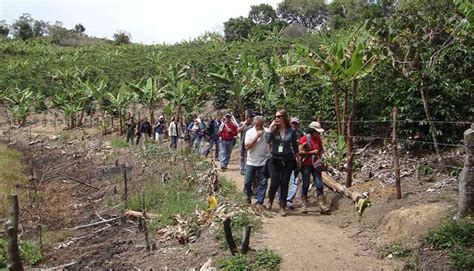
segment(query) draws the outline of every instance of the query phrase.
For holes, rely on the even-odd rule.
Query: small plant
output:
[[[399,244],[394,244],[386,246],[379,251],[379,256],[382,258],[384,258],[390,255],[397,258],[403,258],[409,256],[411,251],[410,249],[405,248]]]
[[[40,245],[35,242],[20,241],[19,245],[20,257],[23,262],[29,265],[34,265],[40,262],[44,258],[41,256]],[[0,269],[6,268],[7,264],[7,242],[4,238],[0,238]]]
[[[254,260],[251,265],[252,269],[259,270],[279,270],[279,268],[281,261],[281,257],[273,251],[268,249],[264,249],[257,252],[254,259]]]
[[[418,173],[422,176],[425,176],[429,174],[432,174],[434,170],[432,166],[428,164],[421,164],[418,169]]]
[[[447,219],[439,227],[428,232],[424,239],[425,244],[430,245],[438,249],[445,249],[450,251],[451,263],[454,267],[464,270],[472,270],[474,267],[474,224],[470,221],[466,220],[462,221],[456,221],[452,219]]]
[[[325,159],[326,163],[335,167],[341,167],[343,164],[347,153],[347,149],[348,147],[343,136],[336,136],[335,131],[332,131],[327,138],[334,139],[334,143],[327,144],[327,147],[326,147],[328,155],[325,156]]]
[[[224,258],[216,260],[217,266],[220,270],[243,270],[279,270],[280,265],[281,261],[281,257],[274,252],[268,249],[265,249],[258,251],[254,254],[242,255],[244,254],[238,254]]]
[[[242,271],[249,270],[249,266],[247,264],[247,258],[246,256],[241,254],[237,254],[237,255],[227,257],[222,259],[218,259],[216,262],[217,266],[219,270],[230,271]]]

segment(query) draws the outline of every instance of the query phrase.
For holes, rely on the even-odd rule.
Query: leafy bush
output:
[[[463,221],[456,221],[452,219],[448,219],[442,223],[439,227],[428,232],[424,239],[425,243],[439,249],[446,249],[450,251],[451,263],[454,267],[468,270],[472,270],[474,267],[474,224],[470,221],[467,220]]]

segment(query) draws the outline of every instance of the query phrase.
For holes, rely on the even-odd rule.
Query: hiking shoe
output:
[[[280,207],[279,212],[279,213],[282,217],[286,217],[287,215],[287,213],[286,208],[282,207]]]
[[[323,214],[329,214],[330,212],[330,208],[327,206],[326,201],[324,196],[318,196],[317,201],[318,205],[320,209],[320,213]]]
[[[295,209],[294,205],[291,203],[293,202],[287,201],[287,205],[288,209],[292,209],[291,210]]]
[[[302,198],[302,213],[306,214],[308,212],[307,207],[308,209],[308,199],[306,198]]]

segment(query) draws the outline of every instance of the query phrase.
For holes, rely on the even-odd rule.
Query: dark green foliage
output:
[[[7,37],[10,31],[9,27],[5,20],[1,20],[0,23],[0,37]]]
[[[12,33],[15,38],[25,40],[33,37],[33,26],[34,20],[29,13],[25,13],[21,16],[12,25]]]
[[[116,45],[120,45],[129,44],[131,41],[131,35],[128,33],[124,31],[119,31],[113,35],[114,41]]]

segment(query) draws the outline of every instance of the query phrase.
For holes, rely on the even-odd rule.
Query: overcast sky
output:
[[[63,22],[66,28],[73,28],[75,24],[82,23],[86,29],[86,34],[94,36],[111,38],[117,30],[125,30],[131,34],[133,42],[149,44],[156,43],[173,43],[194,38],[208,31],[223,31],[223,22],[232,17],[247,16],[250,6],[262,3],[267,3],[275,7],[282,0],[173,0],[169,1],[163,0],[0,0],[0,20],[6,20],[9,25],[24,13],[30,13],[34,19],[52,22],[59,21]]]

